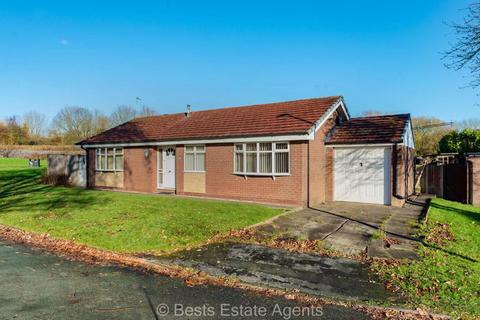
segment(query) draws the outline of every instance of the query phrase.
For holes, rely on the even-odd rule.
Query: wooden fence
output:
[[[480,205],[480,157],[465,158],[460,163],[450,164],[445,164],[431,163],[426,165],[420,180],[421,192],[424,193],[433,194],[448,200],[471,204]]]

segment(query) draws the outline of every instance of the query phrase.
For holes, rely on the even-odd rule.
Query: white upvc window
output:
[[[205,172],[205,145],[185,145],[185,160],[184,167],[185,165],[184,172]]]
[[[289,155],[290,151],[288,142],[258,142],[256,143],[243,143],[234,145],[234,173],[244,175],[256,175],[273,176],[290,175],[290,166]]]
[[[96,171],[106,171],[110,172],[123,171],[124,163],[123,148],[96,148]]]

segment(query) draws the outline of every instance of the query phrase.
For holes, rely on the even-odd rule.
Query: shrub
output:
[[[467,152],[480,152],[480,130],[470,129],[465,129],[459,132],[457,131],[452,131],[445,135],[439,142],[439,146],[440,152],[445,153],[456,153],[463,154]]]
[[[46,172],[42,175],[41,180],[41,182],[45,184],[53,185],[58,186],[69,186],[68,176],[65,174],[49,174]]]

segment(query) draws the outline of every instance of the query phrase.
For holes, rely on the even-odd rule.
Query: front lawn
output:
[[[9,170],[25,169],[29,167],[29,161],[28,159],[8,158],[0,158],[0,171]],[[48,160],[41,159],[40,161],[41,167],[45,167],[46,165],[46,161]]]
[[[34,232],[47,233],[54,237],[72,240],[89,246],[122,252],[154,252],[159,253],[201,244],[214,235],[257,223],[279,214],[282,210],[259,205],[166,196],[112,192],[48,186],[38,182],[44,169],[26,169],[26,160],[0,158],[0,223]]]
[[[413,262],[403,263],[399,265],[391,264],[377,264],[373,266],[385,279],[405,292],[410,299],[410,303],[415,306],[424,306],[439,312],[445,312],[457,317],[480,317],[480,208],[440,199],[433,199],[429,210],[427,223],[423,231],[425,242],[421,247],[422,260]]]

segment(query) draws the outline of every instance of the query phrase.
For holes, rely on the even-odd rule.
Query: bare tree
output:
[[[456,70],[460,70],[464,68],[468,69],[473,79],[470,83],[470,87],[478,87],[480,84],[480,2],[477,2],[470,5],[467,9],[467,14],[461,23],[455,23],[451,25],[455,31],[457,36],[457,41],[450,47],[452,48],[444,53],[444,58],[450,61],[444,64],[448,68]]]
[[[126,105],[121,105],[117,107],[117,108],[110,116],[110,126],[113,127],[134,119],[137,115],[137,111],[132,106]]]
[[[7,126],[2,122],[0,122],[0,144],[8,144],[8,141],[9,139]]]
[[[110,128],[110,119],[101,112],[98,110],[94,110],[93,113],[93,132],[96,134],[104,131]]]
[[[463,130],[464,129],[480,129],[480,118],[469,118],[471,119],[466,119],[462,121],[455,122],[454,127],[459,131]]]
[[[6,119],[6,124],[2,124],[1,133],[2,144],[12,144],[10,145],[19,144],[28,144],[28,129],[26,125],[20,126],[17,121],[17,116],[12,116]]]
[[[37,139],[45,133],[46,122],[46,118],[44,114],[35,111],[31,111],[26,113],[23,117],[23,122],[28,128],[29,134],[33,139],[37,138]]]
[[[364,117],[377,116],[382,115],[382,112],[377,110],[368,110],[364,111],[360,114]]]
[[[157,114],[156,110],[153,109],[148,106],[146,106],[144,105],[140,111],[139,114],[139,116],[145,117],[143,116],[152,116]]]
[[[54,135],[58,135],[62,137],[63,142],[68,144],[75,143],[92,135],[95,134],[94,117],[91,111],[85,108],[76,106],[69,106],[71,107],[66,107],[60,110],[54,118],[52,124],[52,132]]]
[[[416,153],[423,156],[437,154],[439,151],[439,146],[438,144],[441,138],[453,129],[443,121],[437,118],[431,117],[413,117],[412,120],[412,124],[414,136],[415,141]]]

